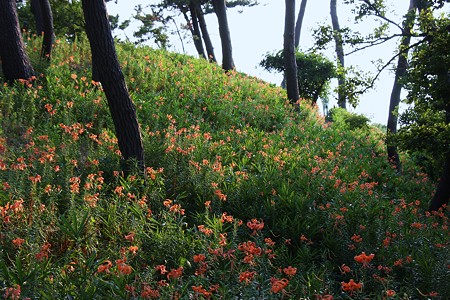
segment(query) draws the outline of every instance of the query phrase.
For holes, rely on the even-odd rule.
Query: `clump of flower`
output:
[[[353,293],[358,291],[362,289],[362,283],[358,283],[356,282],[352,279],[351,278],[349,282],[341,282],[341,284],[342,290],[348,293],[350,294],[348,295],[353,295]]]
[[[275,278],[271,278],[271,292],[275,293],[279,293],[280,291],[284,291],[288,284],[289,284],[289,280],[288,280],[285,278],[279,279]]]
[[[256,235],[257,231],[261,231],[264,227],[264,222],[262,220],[252,219],[251,220],[247,222],[247,227],[253,231],[252,235]]]
[[[370,263],[373,259],[375,255],[375,254],[366,255],[365,251],[364,253],[363,251],[361,254],[354,257],[355,261],[363,265],[361,266],[365,268],[368,267],[369,267]]]

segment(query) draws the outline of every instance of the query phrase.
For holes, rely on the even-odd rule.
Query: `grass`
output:
[[[29,38],[26,45],[40,75],[30,83],[3,84],[0,88],[2,118],[0,156],[0,288],[5,298],[18,299],[295,299],[450,299],[450,277],[448,211],[427,214],[426,207],[436,185],[421,170],[405,159],[405,175],[399,176],[387,162],[382,133],[372,126],[357,128],[344,121],[328,123],[305,100],[298,113],[288,104],[284,91],[255,78],[238,73],[224,74],[219,66],[187,56],[125,44],[116,47],[143,132],[148,179],[137,176],[122,177],[120,170],[120,157],[107,105],[101,88],[90,81],[90,53],[86,41],[56,42],[51,66],[39,62],[39,40]]]

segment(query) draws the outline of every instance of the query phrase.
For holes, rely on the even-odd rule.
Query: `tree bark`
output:
[[[200,44],[198,37],[197,39],[194,30],[192,22],[193,24],[192,16],[190,19],[187,12],[188,11],[183,9],[185,8],[180,8],[185,19],[187,23],[188,28],[191,33],[193,42],[194,42],[194,45],[199,56],[200,57],[206,58],[204,51],[203,46],[200,38]]]
[[[403,35],[399,50],[400,51],[405,51],[399,55],[396,69],[394,82],[390,98],[389,111],[387,125],[387,133],[388,137],[397,134],[397,129],[398,119],[397,114],[400,101],[402,87],[401,78],[406,74],[408,62],[407,64],[408,51],[404,50],[410,45],[411,37],[411,31],[414,24],[415,15],[415,11],[417,7],[417,0],[410,0],[409,8],[405,18],[403,30]],[[387,145],[387,152],[390,163],[396,168],[398,173],[401,173],[401,164],[396,145]]]
[[[189,9],[191,16],[192,29],[191,30],[192,35],[194,44],[199,55],[202,57],[206,59],[205,51],[204,51],[200,29],[197,15],[197,11],[195,3],[191,0],[189,3]]]
[[[233,70],[235,67],[232,55],[232,46],[230,33],[228,23],[225,0],[212,0],[213,7],[216,15],[218,19],[219,27],[219,32],[221,41],[222,49],[222,68],[226,71]]]
[[[286,7],[285,18],[284,41],[284,63],[285,69],[286,87],[289,101],[292,103],[296,103],[299,98],[299,92],[297,74],[297,66],[296,61],[294,40],[295,24],[295,0],[285,0]]]
[[[49,0],[39,0],[42,14],[43,27],[43,31],[44,35],[42,45],[41,56],[49,61],[50,59],[52,48],[54,37],[53,19],[52,12]]]
[[[200,27],[203,39],[205,46],[207,52],[208,58],[211,62],[216,62],[216,58],[214,52],[214,48],[210,38],[209,32],[208,32],[205,19],[203,11],[200,5],[200,4],[197,3],[197,14]]]
[[[299,12],[298,14],[296,23],[295,28],[295,48],[298,48],[299,46],[300,39],[302,27],[303,20],[306,8],[307,0],[302,0],[300,6]]]
[[[19,24],[15,0],[0,0],[0,57],[2,61],[2,66],[4,77],[9,81],[13,81],[17,79],[29,79],[33,76],[34,71],[28,56],[25,51]]]
[[[299,46],[300,39],[302,26],[304,16],[307,2],[307,0],[302,0],[297,18],[297,20],[295,26],[294,45],[295,48],[297,49]],[[286,79],[284,75],[281,83],[281,87],[285,89],[286,87]]]
[[[111,114],[115,127],[119,148],[124,159],[128,163],[130,159],[135,159],[140,170],[144,170],[144,154],[140,128],[138,122],[135,108],[129,95],[122,71],[119,64],[112,35],[107,12],[104,0],[82,0],[82,4],[85,20],[86,31],[91,47],[93,65],[97,70],[97,75],[101,83],[106,96]],[[128,165],[124,171],[129,172]]]
[[[337,10],[337,0],[330,0],[330,12],[332,23],[333,32],[333,36],[335,41],[335,50],[340,67],[344,68],[345,66],[344,56],[343,43],[342,36],[340,32],[340,27],[338,19]],[[338,106],[342,108],[346,109],[346,99],[344,90],[345,82],[345,76],[341,73],[338,77]]]
[[[30,5],[31,11],[34,17],[36,30],[36,34],[39,36],[41,36],[44,31],[44,25],[42,13],[41,4],[40,0],[31,0],[30,3]]]

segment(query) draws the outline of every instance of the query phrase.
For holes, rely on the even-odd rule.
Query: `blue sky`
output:
[[[285,5],[283,0],[260,0],[260,5],[249,8],[244,8],[241,12],[238,8],[228,10],[229,21],[235,64],[238,70],[276,84],[281,82],[281,74],[269,73],[257,66],[267,52],[273,52],[281,49],[283,42],[284,21]],[[354,111],[364,114],[374,122],[385,124],[387,120],[389,99],[393,83],[393,72],[386,70],[377,82],[375,88],[361,97],[359,106]],[[300,44],[302,51],[310,48],[313,44],[311,29],[320,24],[330,24],[329,9],[329,0],[308,0]],[[354,65],[365,71],[375,72],[375,68],[371,62],[380,59],[386,61],[394,54],[397,44],[397,40],[369,50],[346,57],[346,66]],[[113,14],[119,14],[121,20],[125,20],[133,13],[135,5],[139,4],[154,3],[159,1],[129,0],[119,0],[117,5],[113,1],[108,3],[108,13]],[[215,14],[207,15],[207,24],[215,49],[216,58],[221,62],[221,52],[217,21]],[[405,14],[409,4],[409,0],[390,0],[391,17],[398,20]],[[338,1],[338,11],[341,27],[353,24],[353,18],[350,5],[343,5],[342,1]],[[193,44],[189,38],[184,41],[184,47],[187,54],[196,56],[196,52]],[[182,47],[177,36],[172,36],[171,40],[172,46],[170,50],[182,53]],[[374,26],[374,22],[366,21],[358,25],[359,32],[367,32]],[[334,50],[332,47],[325,53],[329,58],[334,60]],[[333,94],[330,98],[330,107],[336,106],[336,102]],[[183,19],[179,18],[178,27],[183,23]],[[132,32],[132,26],[137,26],[135,22],[128,30]],[[301,1],[297,0],[297,11]],[[127,34],[130,38],[132,33]]]

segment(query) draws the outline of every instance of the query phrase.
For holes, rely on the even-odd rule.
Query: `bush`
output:
[[[343,128],[352,130],[359,129],[368,129],[368,123],[370,119],[363,115],[349,112],[347,110],[340,108],[331,108],[328,115],[327,120],[334,123],[338,126],[342,126]]]

